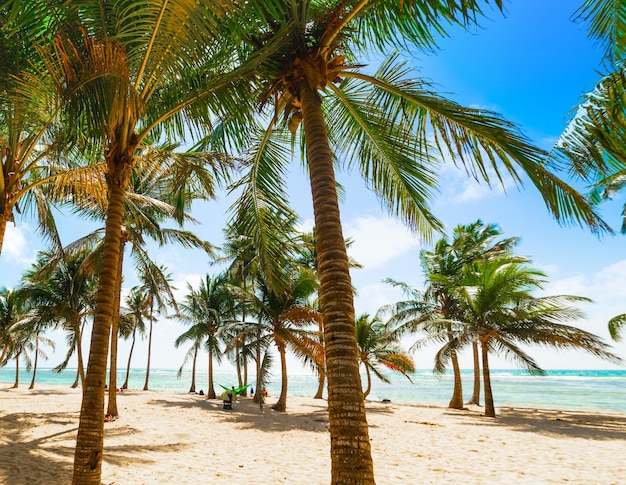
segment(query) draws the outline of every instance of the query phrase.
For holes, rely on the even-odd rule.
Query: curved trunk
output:
[[[451,351],[451,360],[453,369],[454,383],[453,395],[449,403],[448,407],[454,409],[463,409],[462,379],[461,378],[460,368],[456,351]]]
[[[483,371],[484,389],[485,407],[485,411],[484,415],[487,417],[495,417],[495,410],[490,379],[490,374],[488,360],[488,341],[481,341],[481,347]]]
[[[207,399],[216,399],[216,394],[214,389],[213,374],[213,357],[212,359],[213,354],[212,350],[209,350],[208,355],[208,382]]]
[[[286,352],[285,345],[281,343],[277,345],[281,363],[281,391],[280,396],[278,400],[271,408],[277,411],[282,412],[286,411],[286,403],[288,383],[287,367],[286,356]]]
[[[149,321],[150,321],[149,327],[148,346],[147,364],[145,381],[143,391],[149,390],[149,376],[150,372],[151,354],[151,348],[153,328],[153,317],[152,302],[151,300]]]
[[[127,389],[128,387],[129,374],[131,366],[131,361],[134,348],[136,340],[136,327],[133,331],[131,345],[128,360],[126,372],[125,381],[122,387],[122,389]]]
[[[80,381],[80,378],[79,371],[77,368],[76,377],[75,375],[75,380],[72,385],[71,388],[73,389],[77,388]]]
[[[324,373],[320,371],[319,373],[318,380],[318,388],[315,395],[314,394],[314,399],[323,399],[323,394],[325,386],[325,375]]]
[[[189,392],[191,393],[195,393],[196,391],[196,368],[197,360],[198,348],[196,347],[194,351],[193,363],[192,364],[192,369],[191,384]]]
[[[35,385],[35,381],[37,369],[38,362],[39,348],[39,337],[37,334],[35,342],[35,353],[33,367],[33,374],[29,388],[30,389],[34,389]]]
[[[334,485],[355,484],[367,485],[375,483],[370,442],[359,368],[353,295],[348,258],[341,224],[333,162],[319,96],[303,82],[300,91],[308,165],[313,202],[319,276],[320,280],[319,297],[323,316],[326,363],[328,386],[328,401],[331,442],[331,481]]]
[[[479,351],[477,342],[472,342],[473,362],[473,392],[471,397],[467,404],[480,405],[480,364]]]
[[[19,384],[19,358],[20,354],[18,353],[15,359],[16,364],[15,379],[14,385],[11,387],[15,388],[18,388]]]
[[[106,414],[110,415],[117,418],[119,415],[117,404],[117,359],[118,339],[119,319],[121,295],[121,289],[123,265],[125,240],[124,241],[125,234],[123,229],[123,238],[120,244],[120,252],[117,271],[117,284],[118,290],[115,297],[112,320],[111,329],[110,361],[109,376],[109,388],[107,410]]]
[[[262,364],[261,359],[261,345],[260,341],[261,331],[259,326],[257,330],[256,355],[256,389],[253,400],[260,405],[262,405],[264,401],[261,385],[262,385],[261,372],[261,368]]]
[[[367,381],[367,387],[363,394],[365,400],[371,391],[371,373],[368,365],[366,361],[365,363],[364,362],[365,366]]]
[[[131,158],[121,157],[115,160],[107,158],[108,171],[106,175],[109,194],[102,262],[99,278],[87,372],[85,379],[75,454],[72,482],[75,485],[100,485],[104,435],[104,401],[109,340],[114,301],[117,290],[117,272],[120,247],[123,212],[123,202],[130,172]]]
[[[84,362],[82,348],[82,336],[84,328],[84,324],[77,323],[76,330],[77,335],[76,340],[77,361],[78,375],[80,380],[80,384],[84,387],[85,381],[85,377]],[[108,355],[108,348],[107,353]]]

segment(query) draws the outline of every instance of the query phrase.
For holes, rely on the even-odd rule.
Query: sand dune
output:
[[[368,402],[367,406],[377,483],[482,484],[528,483],[623,484],[626,480],[626,416],[544,410],[501,408],[496,420],[480,417],[480,408],[459,411],[411,404]],[[262,411],[250,398],[243,398],[229,411],[223,411],[221,401],[209,401],[203,396],[157,391],[131,391],[118,394],[119,420],[105,424],[104,484],[330,484],[330,470],[328,423],[325,401],[299,397],[288,398],[288,413],[276,413],[266,406]],[[53,387],[34,390],[0,388],[0,483],[10,485],[52,485],[69,483],[80,407],[80,391]]]

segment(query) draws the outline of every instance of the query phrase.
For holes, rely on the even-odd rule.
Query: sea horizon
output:
[[[546,371],[546,376],[533,376],[520,369],[491,369],[491,376],[495,407],[516,407],[626,414],[626,370],[555,369]],[[374,378],[368,400],[379,401],[385,399],[399,403],[413,403],[427,405],[447,406],[452,393],[453,377],[451,373],[436,375],[427,370],[420,370],[411,375],[411,381],[402,376],[386,375],[392,383],[388,384]],[[153,391],[189,392],[191,383],[191,370],[185,370],[177,377],[178,369],[151,368],[148,388]],[[312,373],[289,373],[288,378],[288,396],[314,396],[318,385],[317,377]],[[76,376],[76,369],[67,368],[59,374],[48,368],[38,368],[35,385],[52,386],[71,386]],[[214,386],[216,393],[220,394],[222,387],[238,386],[236,371],[220,369],[214,372]],[[145,381],[145,368],[131,368],[129,376],[129,389],[142,391]],[[472,393],[473,379],[473,369],[462,369],[464,401],[468,400]],[[15,383],[15,369],[5,368],[0,369],[0,387],[9,388]],[[266,387],[270,395],[268,403],[280,393],[280,375],[273,374]],[[207,393],[208,377],[206,370],[196,371],[196,392]],[[28,389],[33,373],[20,370],[19,387]],[[121,386],[125,380],[126,368],[118,368],[117,387]],[[252,387],[256,388],[254,376],[250,375],[248,380]]]

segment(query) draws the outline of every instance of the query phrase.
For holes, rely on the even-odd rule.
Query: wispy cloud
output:
[[[362,217],[344,224],[345,236],[351,238],[355,241],[348,250],[350,256],[366,268],[371,269],[383,266],[390,261],[400,257],[419,246],[419,242],[416,236],[400,222],[386,217],[370,217]]]
[[[2,252],[3,257],[6,257],[8,260],[23,265],[31,264],[34,260],[34,251],[28,237],[27,239],[26,234],[34,232],[25,224],[20,225],[19,227],[9,223],[6,228],[6,232],[4,238]]]

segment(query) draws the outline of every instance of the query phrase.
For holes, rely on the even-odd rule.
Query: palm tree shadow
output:
[[[625,440],[626,434],[626,415],[612,415],[594,414],[581,412],[540,409],[502,407],[497,419],[487,418],[493,426],[505,426],[516,431],[529,432],[547,436],[568,437],[598,440]]]

